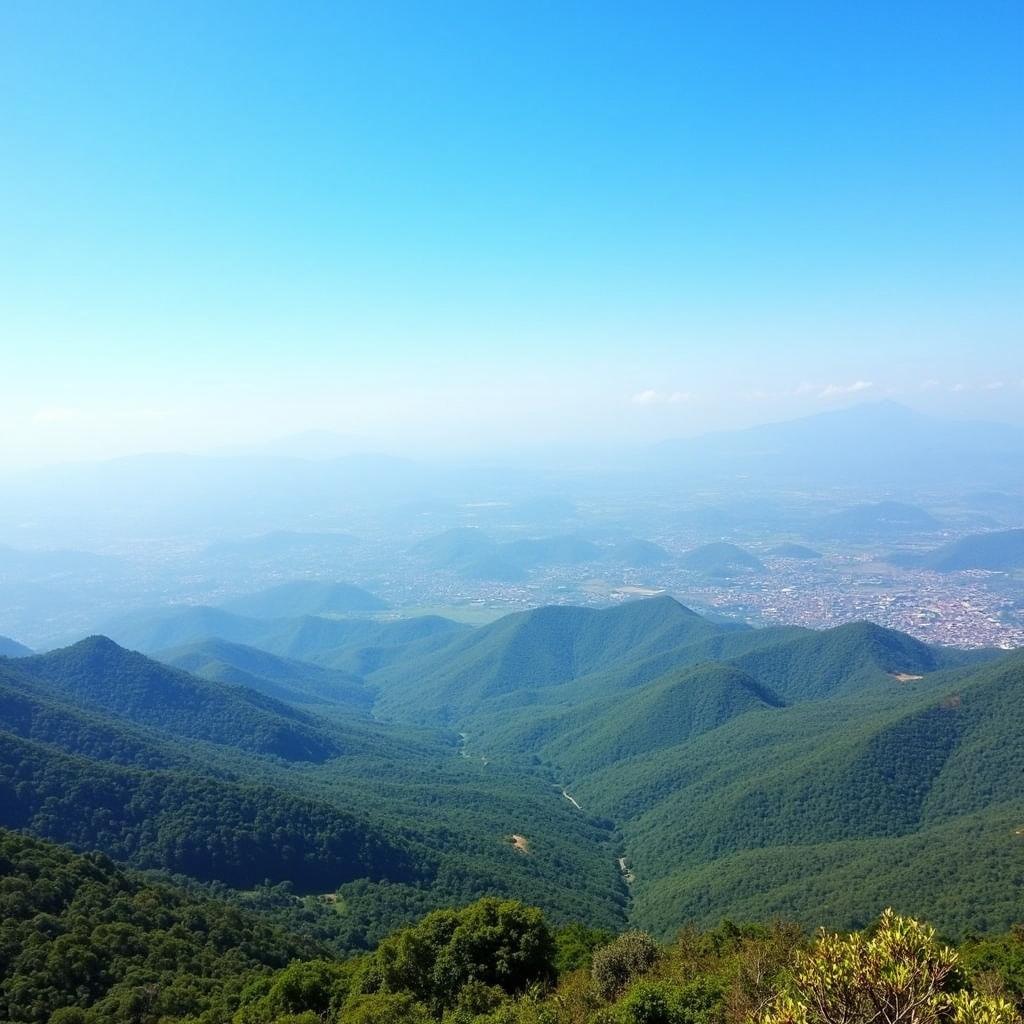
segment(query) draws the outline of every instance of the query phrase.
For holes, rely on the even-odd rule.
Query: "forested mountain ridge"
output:
[[[1024,856],[1015,820],[1024,814],[1024,745],[1020,740],[1024,702],[1024,662],[1018,654],[976,668],[950,670],[884,691],[795,704],[768,715],[741,716],[674,749],[617,763],[591,777],[577,777],[572,784],[583,805],[618,822],[635,877],[635,919],[660,929],[680,915],[713,922],[720,914],[786,914],[807,922],[819,919],[825,906],[833,923],[851,926],[863,920],[868,893],[943,921],[949,930],[985,929],[1013,922]],[[929,884],[936,871],[955,879],[956,900],[948,901]]]
[[[157,652],[153,655],[159,661],[214,682],[240,685],[291,704],[332,704],[366,712],[373,705],[373,692],[360,676],[305,661],[277,656],[258,648],[215,638]]]
[[[267,880],[275,883],[293,880],[303,890],[329,890],[359,878],[408,882],[429,875],[433,866],[402,844],[401,840],[324,802],[318,802],[271,787],[210,778],[193,771],[142,770],[65,755],[51,745],[26,742],[0,732],[0,791],[4,808],[2,824],[86,850],[99,848],[115,859],[141,868],[158,868],[207,881],[221,881],[245,889]]]
[[[41,692],[99,711],[105,711],[140,725],[153,725],[170,734],[187,739],[203,740],[295,760],[323,760],[339,752],[338,744],[313,718],[285,703],[244,688],[218,686],[126,650],[104,637],[91,637],[68,648],[19,660],[18,669],[36,680]]]
[[[867,892],[958,930],[1006,926],[1017,887],[1016,846],[999,831],[1019,811],[1024,773],[1024,684],[1019,656],[936,648],[866,622],[823,631],[789,628],[757,629],[705,619],[667,596],[605,608],[543,607],[472,629],[433,617],[388,621],[310,617],[259,622],[258,646],[211,638],[161,655],[212,678],[198,679],[96,638],[50,654],[5,663],[0,696],[7,731],[1,764],[14,794],[5,822],[85,848],[97,845],[120,860],[238,886],[287,881],[338,892],[348,908],[323,935],[340,948],[363,946],[382,929],[443,903],[491,892],[526,895],[562,921],[573,915],[609,926],[628,920],[660,931],[682,919],[783,913],[810,923],[857,924],[870,909]],[[913,864],[931,864],[930,838],[955,845],[945,861],[965,896],[955,910],[929,901],[914,877]],[[710,883],[763,863],[757,886]],[[177,609],[155,623],[187,621],[196,609]]]
[[[398,707],[404,715],[441,721],[471,711],[483,701],[534,688],[552,688],[581,678],[623,660],[636,661],[730,630],[711,623],[667,596],[601,610],[566,606],[549,606],[510,615],[461,637],[426,655],[398,661],[368,676],[380,689],[379,704],[386,712]]]
[[[344,892],[352,917],[334,915],[326,933],[342,948],[365,945],[371,936],[440,904],[493,892],[528,894],[558,917],[585,916],[610,924],[622,922],[625,892],[608,850],[609,835],[555,797],[548,781],[512,769],[494,772],[478,761],[459,757],[454,734],[376,723],[361,711],[327,703],[324,717],[253,692],[241,686],[207,682],[118,647],[106,638],[92,638],[64,650],[0,665],[0,823],[86,849],[98,848],[122,862],[246,888],[262,883],[293,883],[299,892]],[[329,698],[332,682],[356,683],[345,673],[268,657],[275,669],[318,681]],[[299,740],[314,736],[329,746],[315,759],[266,741],[284,736]],[[410,644],[429,638],[434,625],[412,620],[384,633]],[[516,852],[509,837],[517,830],[529,836],[529,857]],[[562,885],[567,863],[580,873],[572,890]],[[232,656],[260,660],[261,652],[246,649]],[[375,624],[357,636],[380,638]]]
[[[440,644],[460,633],[470,633],[470,628],[437,615],[389,621],[361,618],[335,619],[309,615],[285,618],[263,619],[240,615],[219,608],[187,605],[140,611],[106,623],[103,632],[122,646],[149,654],[159,651],[215,639],[258,648],[281,657],[315,661],[332,667],[347,668],[345,664],[333,665],[364,647],[399,647],[416,642],[426,643],[433,637]]]

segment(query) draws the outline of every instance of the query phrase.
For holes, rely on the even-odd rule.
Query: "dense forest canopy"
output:
[[[886,911],[864,934],[816,936],[780,921],[759,925],[724,923],[714,930],[680,929],[672,941],[661,945],[643,931],[607,932],[572,924],[556,928],[540,912],[517,901],[486,898],[461,908],[435,911],[383,940],[373,952],[345,958],[222,900],[203,897],[123,871],[101,854],[75,855],[63,848],[4,830],[0,833],[0,1015],[11,1024],[425,1024],[838,1024],[900,1024],[900,1003],[917,1002],[921,1024],[1017,1024],[1024,991],[1024,936],[1019,931],[963,942],[957,951],[943,946],[930,928]]]

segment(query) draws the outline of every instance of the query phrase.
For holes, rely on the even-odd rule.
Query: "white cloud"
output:
[[[34,424],[48,425],[65,423],[79,417],[79,410],[70,407],[54,405],[49,405],[38,408],[31,418]]]
[[[820,391],[818,397],[825,398],[859,393],[870,389],[875,386],[872,381],[858,380],[849,384],[828,384]]]
[[[675,404],[688,401],[691,396],[688,392],[679,391],[663,392],[652,389],[647,389],[632,396],[632,403],[640,405]]]

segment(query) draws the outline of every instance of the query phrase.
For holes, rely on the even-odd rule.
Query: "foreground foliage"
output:
[[[82,855],[14,833],[0,831],[0,1019],[13,1024],[462,1024],[1018,1024],[1024,979],[1024,932],[968,940],[958,951],[940,945],[929,927],[887,911],[871,929],[846,935],[821,934],[813,943],[792,924],[736,925],[727,922],[712,931],[685,928],[666,946],[640,931],[613,934],[576,925],[553,928],[539,911],[515,901],[488,897],[460,909],[438,910],[388,937],[372,952],[343,958],[235,907],[125,872],[101,855]]]
[[[224,903],[190,897],[170,887],[150,884],[118,868],[102,854],[73,855],[64,848],[0,830],[0,1020],[16,1024],[23,1022],[154,1022],[165,1018],[208,1012],[211,1020],[223,1019],[247,982],[297,959],[315,956],[318,947]]]
[[[934,930],[913,920],[899,917],[887,908],[874,934],[831,935],[823,933],[812,952],[796,954],[789,989],[763,1018],[761,1024],[940,1024],[946,1020],[955,1024],[1013,1024],[1020,1019],[1014,1005],[1002,995],[971,991],[957,971],[959,959],[954,950],[936,944]]]

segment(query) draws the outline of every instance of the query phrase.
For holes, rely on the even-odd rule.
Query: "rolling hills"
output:
[[[261,649],[218,639],[211,639],[155,653],[157,660],[213,682],[232,684],[245,687],[292,704],[333,705],[367,711],[373,706],[373,694],[361,677],[305,661],[277,656]]]
[[[248,638],[207,636],[160,653],[173,669],[96,637],[64,650],[2,663],[0,703],[8,823],[82,848],[95,844],[125,862],[243,886],[260,876],[338,890],[355,916],[335,925],[355,944],[443,901],[491,892],[524,894],[562,919],[573,915],[597,924],[626,921],[663,932],[681,921],[784,914],[802,921],[852,927],[868,919],[879,900],[932,918],[953,932],[1009,926],[1024,874],[1024,849],[1009,824],[1024,815],[1024,655],[934,647],[865,621],[820,631],[788,627],[759,629],[707,619],[665,596],[600,609],[553,605],[516,613],[474,630],[442,619],[253,618],[218,609],[173,608],[132,624],[145,643],[209,627]],[[941,869],[960,891],[956,907],[941,902],[922,878]]]
[[[364,945],[384,930],[440,904],[493,892],[528,893],[557,917],[593,916],[609,925],[622,920],[624,893],[606,849],[608,833],[552,797],[549,782],[513,768],[490,770],[481,762],[459,756],[454,735],[374,722],[363,707],[339,707],[333,700],[320,717],[311,710],[319,705],[272,699],[236,681],[228,684],[198,678],[97,637],[49,654],[0,663],[0,823],[85,850],[99,849],[120,862],[247,890],[262,883],[289,883],[300,893],[342,891],[352,917],[330,916],[321,930],[338,949]],[[302,686],[335,689],[339,677],[350,687],[358,682],[343,673],[214,642],[211,649],[222,657]],[[430,638],[421,621],[395,624],[395,639],[410,643]],[[530,836],[530,858],[517,854],[506,839],[513,830]],[[560,885],[565,863],[573,863],[580,875],[572,891]],[[369,637],[379,638],[378,624],[367,623]]]
[[[185,740],[201,740],[291,760],[323,760],[340,752],[337,743],[309,716],[284,703],[240,687],[220,687],[125,650],[104,637],[91,637],[69,648],[19,660],[17,669],[34,679],[40,691],[91,710],[112,714],[138,725],[150,726]]]
[[[726,542],[713,542],[685,552],[679,559],[679,564],[685,569],[713,576],[731,576],[748,572],[761,572],[764,568],[763,563],[755,556],[739,546]]]
[[[357,618],[334,619],[310,615],[277,619],[260,619],[206,606],[180,605],[136,612],[105,623],[102,631],[122,646],[149,653],[216,639],[253,647],[286,658],[319,661],[329,665],[335,659],[340,661],[364,647],[389,648],[415,643],[443,642],[458,633],[467,632],[468,627],[436,615],[391,621]]]
[[[1004,841],[979,847],[976,831],[1018,814],[1024,796],[1016,759],[1024,758],[1024,745],[1015,737],[1018,715],[1013,700],[1024,706],[1024,660],[932,647],[868,622],[823,631],[731,629],[699,618],[667,597],[600,611],[549,608],[507,617],[425,657],[369,676],[381,690],[378,706],[391,717],[444,721],[469,733],[468,750],[490,759],[528,760],[566,787],[586,813],[615,823],[632,875],[633,921],[652,928],[694,914],[706,922],[734,913],[733,895],[743,886],[714,890],[719,894],[705,905],[696,888],[718,860],[731,871],[731,864],[794,861],[756,884],[764,914],[779,912],[820,921],[821,906],[813,897],[811,864],[831,864],[846,851],[871,877],[870,891],[886,893],[886,900],[946,921],[910,870],[889,862],[890,851],[919,852],[928,863],[926,838],[931,833],[963,838],[949,866],[973,894],[949,920],[951,928],[1007,926],[1012,898],[994,899],[994,877],[1014,892],[1024,850]],[[844,889],[829,923],[854,924],[867,906]],[[792,881],[800,877],[803,846],[815,848],[807,863],[808,890]],[[972,887],[965,881],[973,857],[986,865]],[[750,915],[752,904],[746,895],[734,905]],[[991,755],[1003,751],[1005,772]]]
[[[690,611],[669,597],[633,602],[603,610],[563,606],[549,606],[506,616],[494,623],[455,638],[443,647],[421,656],[405,657],[367,676],[380,690],[378,705],[385,714],[396,710],[409,719],[444,723],[478,708],[484,700],[535,688],[547,689],[579,679],[625,657],[633,661],[726,631]]]

